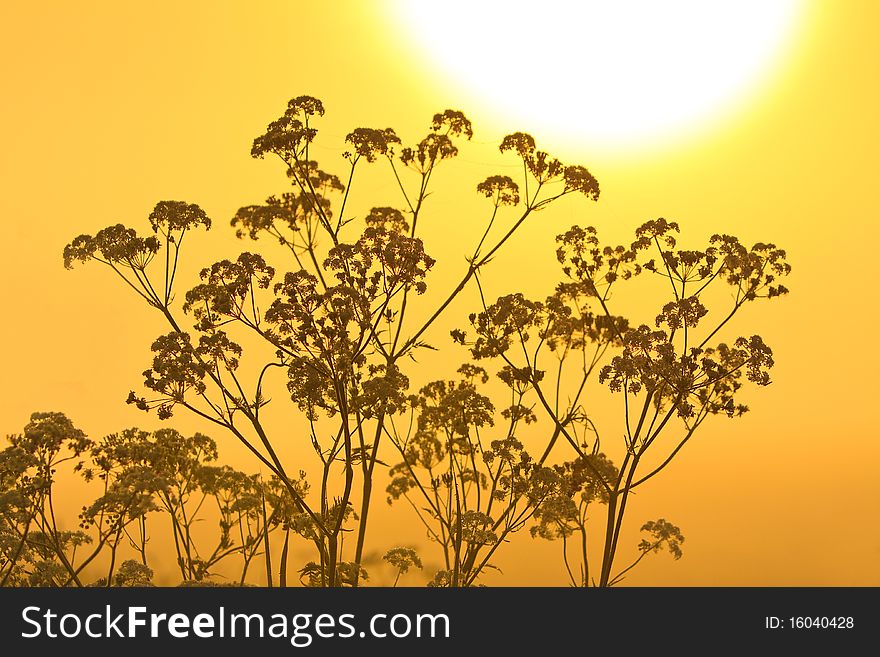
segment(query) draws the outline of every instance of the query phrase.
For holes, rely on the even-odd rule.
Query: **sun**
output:
[[[390,10],[409,38],[411,48],[422,51],[422,58],[488,109],[510,121],[596,148],[616,150],[657,146],[718,123],[741,108],[773,79],[805,13],[806,0],[529,0],[449,0],[439,3],[411,0],[390,0]]]

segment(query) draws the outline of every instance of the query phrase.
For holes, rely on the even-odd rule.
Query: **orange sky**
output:
[[[740,421],[710,420],[672,468],[633,503],[629,523],[665,515],[681,526],[687,538],[684,559],[652,558],[628,583],[692,585],[880,585],[878,434],[872,413],[878,397],[877,306],[873,250],[878,238],[877,154],[880,149],[880,4],[866,1],[812,2],[808,22],[786,65],[763,94],[711,130],[651,152],[597,153],[565,140],[542,142],[540,127],[508,125],[498,110],[437,73],[436,63],[413,47],[380,3],[339,3],[347,9],[330,14],[325,3],[158,2],[136,7],[125,2],[5,4],[0,9],[0,56],[5,91],[0,127],[5,235],[0,245],[3,309],[0,432],[15,433],[36,410],[63,410],[94,438],[129,425],[159,426],[159,422],[122,403],[129,389],[138,388],[152,338],[165,328],[98,266],[64,271],[60,251],[73,236],[119,221],[142,227],[155,201],[175,198],[201,204],[218,226],[189,253],[182,280],[191,281],[199,267],[244,249],[224,227],[237,208],[285,189],[281,165],[249,158],[250,143],[293,96],[305,93],[322,98],[329,112],[320,129],[318,157],[337,164],[344,136],[354,126],[389,126],[417,138],[433,112],[449,107],[463,109],[474,122],[476,138],[445,176],[426,221],[425,238],[440,261],[434,284],[441,288],[463,265],[459,245],[476,231],[461,218],[476,204],[471,185],[498,167],[497,141],[513,128],[532,132],[554,155],[587,165],[603,186],[599,204],[564,208],[551,225],[531,224],[496,263],[490,282],[501,295],[511,274],[524,279],[523,291],[540,297],[554,281],[553,235],[574,221],[595,224],[610,238],[624,238],[641,222],[659,216],[675,219],[697,243],[715,232],[733,232],[746,242],[771,241],[789,250],[792,295],[751,315],[775,353],[774,385],[748,395],[752,412]],[[565,583],[555,550],[522,535],[499,559],[510,583]],[[365,205],[394,190],[387,180],[368,176],[358,190]],[[225,436],[216,436],[227,459],[247,458]],[[185,430],[206,429],[180,412],[174,424]],[[383,508],[371,533],[396,522]],[[450,312],[473,310],[470,297]]]

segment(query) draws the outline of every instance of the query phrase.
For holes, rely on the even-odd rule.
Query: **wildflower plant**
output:
[[[789,271],[784,252],[770,243],[748,248],[729,235],[715,235],[700,252],[677,248],[677,224],[660,219],[639,226],[630,245],[603,245],[593,227],[575,226],[557,237],[561,281],[545,300],[532,300],[513,290],[489,304],[483,290],[489,264],[533,215],[569,195],[597,202],[600,184],[585,166],[562,164],[523,132],[504,136],[499,152],[521,165],[521,176],[490,175],[474,187],[488,205],[480,239],[474,244],[457,284],[437,295],[428,288],[434,263],[419,235],[436,170],[455,158],[474,130],[462,112],[449,109],[434,115],[424,138],[407,144],[392,128],[356,128],[345,137],[344,176],[322,170],[312,151],[325,106],[315,97],[299,96],[253,141],[252,157],[280,159],[292,189],[236,211],[230,223],[240,240],[272,240],[289,255],[282,263],[251,251],[204,266],[197,283],[181,294],[177,272],[189,233],[213,228],[204,210],[184,201],[161,201],[148,218],[147,234],[119,224],[74,239],[63,251],[65,267],[92,260],[109,268],[160,317],[166,331],[152,343],[152,359],[143,375],[143,392],[131,391],[127,402],[164,420],[183,410],[242,443],[268,475],[266,481],[217,465],[214,440],[198,435],[186,439],[172,430],[123,435],[92,450],[105,493],[82,517],[113,554],[125,535],[146,564],[146,517],[161,510],[171,518],[181,578],[198,582],[231,553],[243,558],[242,584],[250,563],[261,553],[272,585],[271,533],[283,535],[278,583],[286,586],[291,537],[303,539],[314,556],[299,568],[300,582],[309,586],[357,586],[368,577],[364,565],[375,487],[384,484],[389,503],[408,503],[444,563],[432,584],[467,587],[479,582],[505,543],[527,526],[535,537],[562,541],[564,562],[573,584],[612,585],[624,575],[613,568],[627,503],[633,491],[664,469],[709,415],[738,416],[747,410],[739,395],[744,382],[767,385],[773,354],[757,334],[722,343],[715,338],[745,304],[787,293],[781,281]],[[433,326],[466,288],[477,291],[482,304],[451,337],[470,357],[454,376],[411,387],[412,363],[422,350],[438,348]],[[666,279],[667,291],[650,323],[635,323],[614,313],[611,292],[650,276]],[[607,455],[589,407],[591,386],[605,385],[621,399],[621,457],[616,465]],[[377,203],[360,221],[351,216],[349,202],[363,167],[383,167],[396,195]],[[292,439],[312,452],[311,463],[282,457],[291,433],[270,430],[265,408],[285,404],[273,392],[285,385],[288,413],[298,417],[303,431]],[[189,507],[202,497],[214,498],[221,521],[217,546],[207,551],[195,550]],[[638,547],[639,559],[664,547],[680,557],[681,533],[660,519],[644,525],[651,538]],[[587,554],[587,522],[596,507],[604,507],[604,546],[593,572]],[[734,294],[733,304],[718,321],[705,305],[708,287],[727,286]],[[10,488],[21,486],[32,469],[28,454],[8,453]],[[423,562],[410,548],[393,548],[385,558],[402,575]],[[48,529],[41,515],[10,502],[19,518],[10,545],[37,516],[40,531]],[[679,443],[659,461],[652,461],[661,435],[677,434]],[[583,547],[579,574],[571,566],[567,545],[577,535]],[[124,582],[144,578],[127,565]]]
[[[275,479],[265,482],[257,475],[248,475],[226,466],[215,465],[218,450],[214,441],[200,433],[188,438],[169,428],[150,433],[132,428],[92,442],[61,413],[35,413],[21,435],[9,437],[11,445],[0,452],[2,520],[0,524],[0,573],[6,586],[146,586],[152,584],[153,570],[149,565],[147,545],[167,529],[175,553],[180,582],[196,585],[214,580],[219,563],[238,558],[240,569],[239,585],[245,583],[249,567],[257,556],[264,555],[267,580],[271,583],[274,572],[266,543],[270,533],[293,523],[293,510],[287,490]],[[65,529],[66,521],[57,511],[56,479],[74,473],[101,487],[97,499],[82,508],[77,530]],[[105,575],[90,583],[84,578],[88,567],[100,564]],[[301,474],[294,483],[302,494],[308,489]],[[216,519],[216,532],[206,532],[204,522]],[[133,553],[138,558],[122,560],[122,553]]]
[[[539,523],[530,530],[534,536],[563,542],[563,557],[571,584],[608,586],[619,582],[632,565],[619,572],[613,570],[626,508],[632,492],[665,469],[710,415],[737,417],[749,410],[740,397],[744,384],[769,385],[769,370],[774,364],[771,350],[758,335],[737,337],[730,343],[715,340],[719,332],[731,322],[745,304],[786,294],[782,280],[790,271],[785,252],[770,243],[747,248],[731,235],[714,235],[702,250],[680,250],[677,245],[678,224],[659,218],[639,226],[630,245],[603,245],[595,228],[575,226],[557,237],[562,280],[545,301],[530,301],[520,294],[506,295],[471,316],[469,329],[453,331],[453,339],[468,347],[475,361],[500,362],[499,376],[511,391],[517,407],[534,409],[550,426],[546,448],[539,462],[545,463],[556,444],[567,443],[573,458],[553,466],[562,481],[561,492],[535,513]],[[607,458],[589,407],[588,384],[603,384],[622,399],[622,458],[617,466]],[[635,325],[613,313],[612,290],[619,299],[623,288],[646,276],[663,278],[667,296],[652,323]],[[647,522],[643,529],[654,534],[654,542],[641,542],[637,562],[665,545],[677,560],[681,555],[682,533],[665,520]],[[602,548],[597,557],[598,572],[590,569],[586,522],[596,506],[605,506]],[[713,286],[727,286],[732,292],[730,305],[713,319],[703,302]],[[580,566],[575,573],[569,562],[568,541],[577,534]],[[561,382],[571,380],[574,392],[564,399]]]

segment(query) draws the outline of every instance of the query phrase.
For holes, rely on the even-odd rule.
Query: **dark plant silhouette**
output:
[[[237,556],[241,566],[239,584],[244,584],[251,562],[260,554],[265,555],[265,575],[271,584],[273,571],[267,543],[270,532],[293,524],[294,516],[287,490],[276,479],[268,482],[215,463],[218,451],[213,440],[200,434],[187,438],[170,428],[151,433],[132,428],[92,443],[60,413],[34,413],[23,434],[10,438],[11,446],[0,452],[0,472],[2,476],[2,574],[4,584],[40,586],[84,585],[83,572],[103,552],[107,569],[91,586],[142,586],[151,584],[154,570],[148,565],[147,543],[168,529],[182,583],[207,583],[220,562]],[[97,499],[81,511],[79,531],[62,530],[63,519],[57,517],[52,487],[63,463],[71,463],[70,473],[78,473],[87,481],[97,481],[102,487]],[[118,554],[127,548],[138,556],[118,563]],[[216,520],[216,532],[208,537],[204,525],[206,520]],[[160,513],[168,521],[156,525],[147,518]],[[303,476],[294,485],[304,495],[308,489]],[[25,458],[25,448],[37,450],[36,458]],[[89,546],[84,557],[76,559],[83,546]],[[64,445],[72,454],[61,456]]]
[[[203,268],[199,282],[180,297],[177,276],[184,241],[191,232],[212,225],[198,205],[162,200],[150,215],[147,237],[121,224],[75,238],[64,250],[64,264],[97,261],[114,271],[165,322],[168,332],[155,339],[142,393],[131,392],[128,402],[165,420],[181,407],[241,442],[269,473],[267,482],[215,464],[217,446],[205,436],[184,438],[172,430],[124,433],[93,446],[68,437],[75,458],[90,450],[104,493],[81,517],[90,534],[62,536],[43,510],[52,498],[29,453],[4,452],[3,490],[15,491],[4,526],[5,580],[23,581],[19,561],[38,558],[27,537],[38,530],[66,575],[46,574],[56,585],[77,582],[82,567],[72,564],[76,544],[95,534],[96,550],[110,553],[106,582],[145,581],[126,560],[116,571],[117,552],[126,540],[146,569],[147,518],[161,509],[170,519],[181,579],[204,582],[219,561],[234,554],[242,558],[241,584],[258,553],[264,556],[267,583],[273,584],[271,533],[283,535],[277,582],[286,586],[291,534],[312,547],[314,557],[298,569],[300,582],[309,586],[357,586],[368,577],[364,565],[375,485],[385,485],[390,503],[408,502],[445,564],[431,582],[439,586],[474,586],[512,535],[531,524],[531,535],[560,540],[572,585],[613,585],[633,566],[613,570],[628,500],[634,490],[664,469],[709,415],[745,413],[738,394],[745,380],[766,386],[772,354],[759,336],[712,342],[746,303],[786,293],[779,281],[789,270],[783,250],[760,243],[749,249],[731,236],[717,235],[699,252],[678,249],[677,224],[660,219],[639,226],[632,244],[602,246],[594,228],[575,226],[557,238],[562,280],[544,301],[530,300],[514,290],[490,304],[485,300],[486,270],[526,221],[566,196],[599,197],[599,183],[584,166],[561,164],[524,132],[505,136],[499,150],[522,164],[519,179],[493,174],[475,186],[488,205],[484,226],[457,284],[432,300],[427,287],[434,261],[418,235],[436,171],[474,134],[468,118],[454,109],[435,114],[425,137],[407,147],[393,129],[356,128],[346,138],[344,179],[322,170],[311,153],[324,105],[318,99],[300,95],[253,143],[252,156],[279,158],[294,189],[238,211],[231,221],[238,238],[275,241],[289,253],[289,271],[277,270],[259,253],[246,252]],[[441,378],[413,391],[411,366],[421,352],[443,347],[433,325],[469,286],[478,292],[483,304],[451,338],[470,352],[456,379]],[[623,414],[614,435],[625,435],[616,466],[601,443],[591,410],[590,385],[603,384],[619,395]],[[349,208],[359,170],[382,164],[399,194],[367,212],[358,231]],[[613,314],[611,292],[651,275],[666,286],[646,286],[656,310],[648,325]],[[646,523],[635,563],[664,547],[680,557],[682,533],[664,519]],[[206,498],[215,499],[220,535],[214,548],[197,549],[192,525]],[[279,433],[268,428],[266,407],[277,408],[281,382],[301,423]],[[598,566],[590,571],[588,521],[597,508],[605,515]],[[393,548],[384,558],[401,575],[422,562],[412,548]],[[289,440],[312,447],[313,463],[288,462],[280,456]],[[734,291],[733,303],[716,318],[707,301],[717,286]],[[580,570],[572,569],[568,543],[577,538]],[[385,473],[385,460],[395,453],[397,462]]]
[[[403,461],[389,470],[392,479],[387,489],[389,502],[405,498],[426,528],[429,538],[441,546],[446,567],[431,580],[433,585],[466,586],[473,584],[488,565],[491,557],[511,533],[520,530],[548,498],[559,494],[560,479],[553,470],[536,463],[514,435],[519,425],[534,421],[531,411],[514,398],[514,404],[501,413],[508,420],[506,434],[495,440],[485,439],[482,434],[492,427],[495,410],[489,398],[479,393],[476,385],[488,382],[488,374],[481,368],[466,364],[458,370],[464,376],[458,381],[437,381],[426,385],[412,402],[418,417],[405,435],[400,435],[391,421],[390,441],[400,452]]]
[[[22,433],[8,438],[10,445],[0,453],[0,544],[2,548],[2,585],[59,586],[73,581],[80,585],[79,576],[83,569],[113,536],[119,523],[118,519],[108,528],[100,528],[98,545],[82,563],[76,559],[79,549],[92,543],[92,537],[81,531],[62,530],[56,513],[57,493],[55,489],[57,470],[62,464],[73,463],[73,470],[82,471],[82,457],[91,446],[91,441],[61,413],[34,413]]]
[[[534,419],[533,408],[548,420],[550,437],[539,463],[544,463],[561,437],[574,452],[574,458],[553,467],[562,481],[562,492],[536,511],[539,522],[532,530],[533,536],[562,540],[564,560],[572,584],[610,586],[631,568],[615,574],[613,568],[627,503],[632,492],[664,469],[710,415],[740,416],[748,410],[738,396],[744,381],[767,386],[773,361],[771,350],[758,335],[736,338],[732,344],[711,341],[747,303],[788,293],[780,281],[790,270],[783,251],[768,243],[747,248],[730,235],[714,235],[703,250],[677,249],[678,224],[660,219],[639,226],[631,245],[602,245],[594,228],[575,227],[557,237],[557,256],[564,278],[545,302],[531,301],[518,294],[505,296],[470,317],[470,329],[453,331],[454,339],[468,346],[474,360],[497,360],[503,365],[498,377],[510,388],[514,404],[507,414]],[[617,467],[602,452],[599,430],[591,418],[587,390],[592,378],[622,397],[623,458]],[[654,325],[631,326],[629,321],[611,313],[611,292],[647,274],[664,281]],[[681,557],[680,543],[684,540],[677,528],[663,520],[648,522],[644,527],[655,539],[639,544],[640,558],[666,545],[675,558]],[[606,518],[597,579],[590,574],[586,523],[592,508],[604,504]],[[732,299],[712,323],[705,303],[715,285],[732,289]],[[576,533],[580,541],[580,569],[576,576],[568,562],[567,541]],[[599,368],[609,347],[617,354]]]

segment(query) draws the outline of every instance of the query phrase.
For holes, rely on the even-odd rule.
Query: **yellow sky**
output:
[[[475,123],[475,141],[440,183],[447,186],[426,217],[426,240],[442,263],[435,280],[439,288],[463,265],[458,245],[476,230],[462,218],[474,202],[472,184],[502,164],[495,145],[505,132],[521,128],[541,139],[540,127],[507,125],[494,106],[476,104],[468,91],[436,76],[436,66],[402,34],[380,4],[344,2],[332,16],[324,2],[161,2],[147,3],[5,3],[0,10],[0,66],[3,72],[0,172],[5,233],[0,245],[2,287],[0,432],[17,432],[33,410],[62,410],[94,437],[131,425],[158,426],[158,421],[122,403],[129,389],[138,389],[152,338],[165,328],[98,266],[64,271],[60,251],[73,236],[119,221],[142,227],[155,201],[174,198],[201,204],[218,226],[190,252],[183,275],[188,282],[202,265],[249,247],[235,243],[225,225],[237,208],[285,189],[282,167],[249,158],[250,142],[295,94],[318,95],[329,109],[319,137],[318,157],[336,163],[345,133],[357,126],[393,127],[410,138],[418,137],[435,110],[462,108]],[[654,558],[629,580],[634,584],[880,585],[878,434],[873,414],[878,398],[877,301],[874,252],[878,237],[877,153],[880,149],[880,4],[868,1],[815,2],[791,58],[763,95],[712,130],[652,152],[591,154],[582,146],[559,140],[541,143],[554,154],[589,167],[603,187],[599,204],[566,209],[551,225],[530,225],[495,265],[495,294],[501,294],[508,275],[525,276],[524,290],[541,297],[553,281],[553,235],[573,222],[593,223],[611,237],[626,237],[638,223],[660,216],[677,220],[697,244],[713,232],[732,232],[747,241],[772,241],[789,250],[792,295],[749,316],[775,351],[774,385],[749,395],[752,412],[739,421],[711,421],[674,466],[634,503],[629,523],[664,515],[683,527],[686,557],[674,564],[666,557]],[[520,583],[564,583],[555,552],[523,536],[498,561]],[[359,190],[366,205],[394,188],[370,176]],[[228,458],[242,454],[224,436],[216,436]],[[186,430],[205,428],[181,413],[175,424]],[[383,510],[377,521],[390,528],[394,520]],[[474,309],[472,299],[451,310],[461,313]]]

